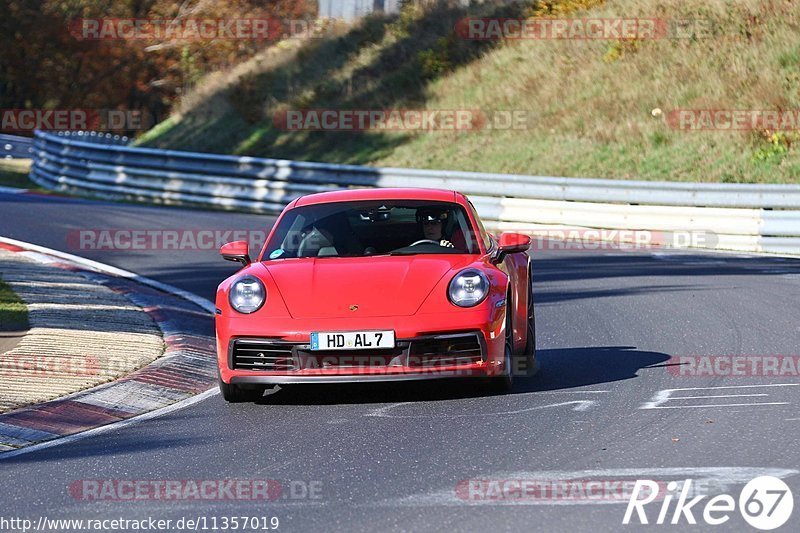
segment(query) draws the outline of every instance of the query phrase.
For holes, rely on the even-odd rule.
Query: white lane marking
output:
[[[656,260],[680,263],[684,265],[694,266],[697,265],[702,266],[725,265],[730,264],[726,260],[710,257],[706,259],[693,254],[672,254],[661,252],[651,252],[651,257]]]
[[[800,257],[796,254],[792,254],[752,251],[744,254],[738,251],[721,249],[699,248],[689,248],[698,254],[710,256],[715,255],[727,256],[734,259],[759,259],[763,258],[775,261],[795,261]],[[697,257],[697,255],[689,253],[675,253],[659,252],[649,252],[653,259],[668,261],[680,261],[682,257]],[[746,267],[737,265],[733,262],[731,265],[740,268],[748,268]]]
[[[0,186],[0,193],[9,194],[23,194],[29,191],[27,190],[29,189],[14,188],[10,187]]]
[[[42,253],[70,261],[93,270],[133,280],[137,282],[180,297],[193,303],[211,314],[215,313],[215,306],[213,302],[184,290],[116,267],[45,247],[9,238],[0,236],[0,242]]]
[[[728,256],[741,259],[768,258],[775,260],[798,260],[798,254],[777,253],[757,251],[751,251],[744,254],[741,251],[718,249],[696,248],[697,252],[700,253],[710,255],[715,254]]]
[[[781,384],[767,384],[745,385],[716,386],[710,387],[695,387],[676,389],[665,389],[668,390],[706,390],[729,389],[749,388],[770,387],[783,387],[800,386],[800,384],[792,383],[783,383]]]
[[[183,298],[199,306],[210,313],[214,313],[215,305],[208,300],[172,286],[155,281],[121,269],[41,246],[0,236],[0,242],[31,250],[70,261],[97,271],[126,278]],[[169,406],[124,420],[95,428],[86,431],[22,448],[17,450],[0,453],[0,460],[76,441],[81,439],[126,427],[188,407],[220,393],[216,387],[195,396],[175,403]]]
[[[35,261],[42,264],[50,264],[59,262],[55,257],[37,252],[31,251],[27,251],[23,252],[18,252],[19,255],[26,257]]]
[[[20,455],[42,450],[56,446],[71,443],[86,438],[121,429],[142,422],[169,414],[173,412],[190,406],[205,400],[219,393],[218,389],[214,388],[187,399],[165,407],[124,420],[95,428],[82,432],[56,439],[32,445],[27,447],[12,451],[0,453],[0,461]]]
[[[398,418],[408,418],[408,417],[388,415],[386,414],[390,411],[401,406],[414,404],[416,402],[397,402],[370,411],[363,416],[377,417]],[[545,394],[601,394],[608,393],[608,390],[572,390],[570,391],[538,391],[532,395]],[[588,409],[590,405],[577,407],[573,410],[580,411]],[[453,415],[456,416],[480,416],[478,415]],[[499,414],[513,414],[516,412],[507,412]],[[519,412],[523,412],[526,410],[518,411]],[[559,405],[563,404],[555,404]]]
[[[651,257],[656,260],[667,261],[681,261],[685,254],[670,254],[663,252],[651,252]]]
[[[604,390],[575,390],[573,391],[539,391],[535,394],[575,394],[579,393],[594,394],[608,393],[610,391]]]
[[[783,479],[797,475],[800,471],[792,469],[750,467],[686,467],[684,468],[631,468],[566,471],[543,471],[499,472],[486,475],[474,475],[471,479],[490,480],[574,481],[589,480],[648,479],[662,481],[691,479],[696,487],[704,487],[709,494],[728,493],[732,487],[745,484],[754,478],[765,475]],[[407,507],[497,505],[591,505],[628,504],[628,499],[551,499],[521,498],[474,500],[470,500],[458,495],[455,484],[450,488],[440,489],[362,505],[372,507]]]
[[[651,252],[651,257],[656,260],[680,263],[684,265],[726,265],[730,263],[727,260],[714,257],[704,257],[693,254],[687,254],[683,253],[679,254],[673,254],[661,252]]]
[[[764,406],[787,405],[791,404],[788,402],[758,402],[754,403],[740,403],[718,404],[701,404],[693,405],[675,406],[643,407],[639,409],[679,409],[702,408],[738,407],[751,406]]]
[[[679,396],[681,397],[673,396],[669,399],[673,400],[682,400],[697,399],[722,398],[745,397],[763,397],[769,395],[765,393],[759,393],[757,394],[745,394],[723,395],[694,396]]]
[[[389,412],[398,407],[411,404],[415,402],[406,402],[388,405],[374,410],[364,415],[370,417],[395,418],[413,419],[430,418],[458,418],[471,417],[494,416],[513,415],[555,407],[574,405],[573,411],[585,411],[591,408],[597,402],[588,400],[576,400],[526,408],[515,410],[495,412],[479,412],[460,414],[443,414],[421,415],[396,415]]]
[[[389,411],[395,408],[400,406],[412,404],[414,402],[398,402],[400,403],[395,403],[372,410],[364,415],[370,417],[390,417],[392,416],[385,414]]]
[[[785,387],[798,386],[799,384],[766,384],[762,385],[749,385],[706,387],[682,388],[666,389],[658,391],[650,401],[643,404],[639,409],[672,409],[706,407],[732,407],[756,405],[787,405],[789,402],[762,402],[721,404],[701,405],[688,405],[666,406],[662,405],[669,401],[686,399],[687,397],[672,396],[673,393],[683,391],[712,391],[732,389],[743,389],[773,387]],[[736,397],[748,396],[739,394],[733,394],[731,395],[724,395],[688,397],[688,399],[693,399]],[[761,394],[761,396],[767,396],[767,394]]]

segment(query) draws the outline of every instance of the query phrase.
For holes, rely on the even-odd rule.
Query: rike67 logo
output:
[[[697,524],[696,512],[706,524],[714,526],[725,524],[735,512],[738,502],[738,511],[749,525],[759,530],[772,530],[784,525],[791,516],[793,508],[793,496],[788,486],[780,479],[770,476],[760,476],[748,482],[739,494],[738,501],[728,494],[722,494],[712,497],[703,505],[699,505],[708,495],[701,495],[688,499],[692,493],[692,480],[686,479],[681,486],[675,480],[666,485],[666,494],[660,494],[658,482],[647,480],[636,480],[623,520],[624,526],[633,523],[647,524],[654,523],[659,525],[687,523],[693,525]],[[644,507],[655,501],[660,501],[661,505],[655,522],[650,522]],[[677,501],[670,514],[670,508],[676,496]]]

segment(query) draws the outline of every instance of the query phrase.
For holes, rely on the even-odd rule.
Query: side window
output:
[[[483,240],[486,251],[487,250],[491,249],[493,243],[490,237],[486,231],[478,214],[473,204],[468,199],[468,203],[470,207],[472,216],[473,216],[477,224],[480,235],[479,237]]]
[[[268,251],[267,257],[272,258],[272,254],[281,250],[283,251],[275,256],[277,257],[297,257],[297,253],[301,242],[306,235],[303,231],[308,219],[302,214],[298,214],[292,223],[283,241],[278,249]]]

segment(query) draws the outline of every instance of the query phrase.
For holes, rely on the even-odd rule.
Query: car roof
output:
[[[464,196],[451,190],[419,188],[363,188],[361,189],[348,189],[312,194],[298,198],[290,207],[296,207],[327,203],[355,201],[382,200],[421,200],[463,203],[458,200]]]

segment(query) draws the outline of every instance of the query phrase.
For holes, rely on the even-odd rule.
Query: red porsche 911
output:
[[[314,194],[293,200],[279,217],[256,261],[251,262],[246,241],[228,243],[220,251],[225,259],[241,262],[245,267],[219,285],[216,297],[216,331],[221,393],[228,402],[250,401],[262,396],[266,386],[278,384],[327,383],[463,378],[476,378],[498,391],[510,390],[514,375],[529,375],[534,368],[535,334],[529,236],[505,232],[497,238],[487,232],[466,196],[452,191],[426,189],[357,189]]]

